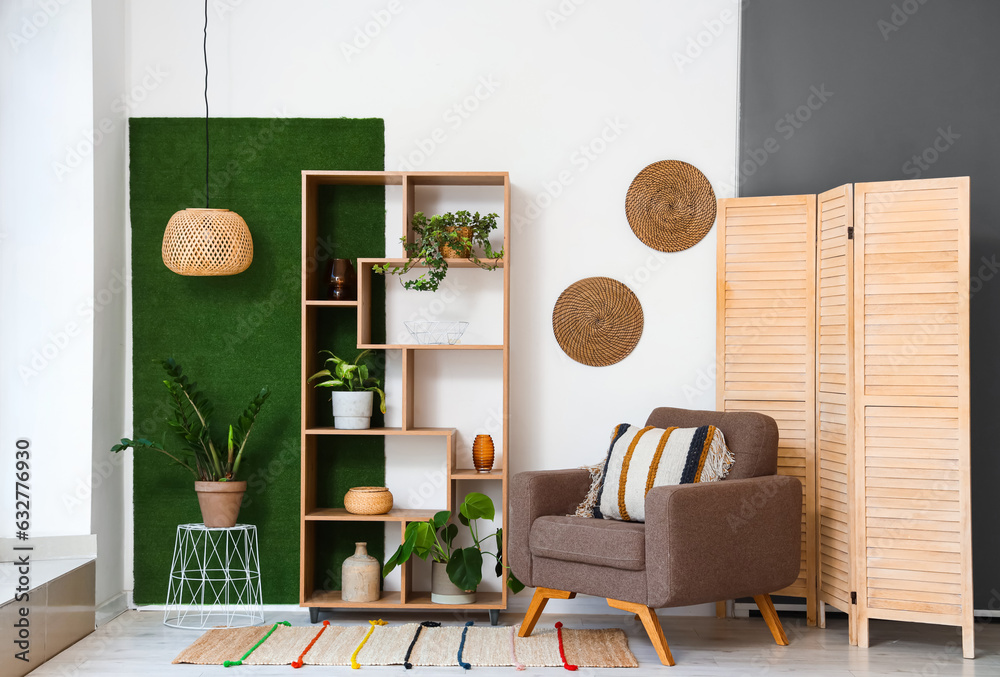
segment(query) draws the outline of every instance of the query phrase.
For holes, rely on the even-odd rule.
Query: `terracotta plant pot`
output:
[[[448,604],[474,604],[477,598],[475,590],[465,591],[457,587],[450,579],[447,573],[446,564],[433,561],[432,566],[431,601],[435,603]]]
[[[195,486],[205,526],[209,528],[228,528],[236,525],[242,501],[247,485],[245,481],[209,482],[196,481]]]

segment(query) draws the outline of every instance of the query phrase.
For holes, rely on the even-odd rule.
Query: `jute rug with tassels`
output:
[[[530,637],[517,637],[518,627],[475,626],[471,621],[464,626],[445,626],[432,622],[392,625],[380,620],[361,626],[334,626],[327,621],[321,626],[293,627],[285,623],[259,627],[209,630],[177,656],[173,663],[237,666],[242,665],[316,665],[352,667],[402,665],[407,668],[418,666],[509,667],[521,670],[527,667],[600,668],[639,666],[629,647],[626,635],[621,629],[565,629],[560,622],[550,629],[536,629]]]

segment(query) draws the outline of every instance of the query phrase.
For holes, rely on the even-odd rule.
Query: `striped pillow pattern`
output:
[[[666,429],[619,424],[613,433],[611,445],[604,464],[601,481],[593,510],[593,517],[638,522],[644,522],[644,504],[646,494],[652,487],[718,481],[727,476],[734,461],[733,456],[726,445],[722,432],[713,426],[690,428],[671,427]]]

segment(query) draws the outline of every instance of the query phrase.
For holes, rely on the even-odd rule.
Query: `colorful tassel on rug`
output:
[[[351,656],[351,669],[358,669],[362,666],[356,660],[358,654],[372,634],[376,626],[388,625],[388,623],[383,620],[380,619],[376,620],[370,620],[371,627]]]
[[[563,663],[563,667],[567,670],[571,671],[575,671],[579,668],[577,665],[569,664],[566,659],[564,648],[563,639],[561,630],[563,626],[562,622],[558,622],[554,625],[557,631],[558,645],[560,657]]]
[[[460,645],[458,650],[457,659],[458,663],[463,669],[468,670],[472,667],[470,663],[464,662],[462,660],[462,656],[469,627],[475,624],[472,620],[466,622],[465,626],[463,630]]]
[[[419,624],[405,655],[403,665],[406,670],[412,669],[413,665],[409,661],[411,654],[423,628],[426,627],[440,627],[442,623],[431,621],[426,621]]]
[[[510,629],[510,649],[512,662],[516,670],[520,671],[524,671],[527,667],[518,661],[515,648],[515,641],[517,628],[521,626],[512,626]]]
[[[315,636],[300,655],[297,660],[292,662],[291,665],[294,668],[302,668],[304,656],[310,651],[319,638],[330,624],[329,620],[323,620],[323,626],[319,632]]]
[[[224,661],[223,666],[228,668],[230,667],[242,665],[242,661],[246,659],[262,644],[267,640],[279,625],[290,626],[290,622],[283,621],[277,623],[256,643],[237,661]]]

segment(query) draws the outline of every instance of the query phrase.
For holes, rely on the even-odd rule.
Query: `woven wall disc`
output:
[[[592,277],[580,280],[566,288],[556,301],[553,312],[553,330],[557,341],[566,354],[578,362],[592,366],[606,366],[617,363],[630,354],[638,342],[642,333],[644,322],[642,307],[636,295],[622,283],[606,277]]]
[[[164,234],[161,252],[164,264],[173,272],[187,276],[216,276],[235,275],[247,269],[253,260],[253,245],[250,232],[244,219],[236,213],[226,209],[190,208],[176,212],[168,222]]]
[[[681,161],[667,160],[648,165],[633,180],[627,192],[625,203],[626,217],[635,235],[649,247],[665,252],[681,251],[694,245],[704,238],[714,224],[717,208],[716,198],[710,183],[703,173],[692,165]]]

